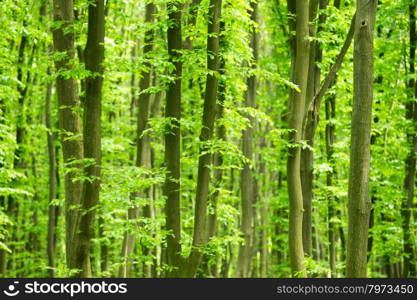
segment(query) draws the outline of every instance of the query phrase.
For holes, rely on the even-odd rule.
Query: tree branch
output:
[[[347,35],[342,48],[336,59],[336,61],[326,76],[321,87],[319,91],[315,96],[312,102],[313,103],[317,104],[316,107],[320,107],[321,101],[328,89],[332,86],[335,79],[336,75],[342,64],[345,56],[353,40],[355,23],[356,13],[352,18],[350,28]]]

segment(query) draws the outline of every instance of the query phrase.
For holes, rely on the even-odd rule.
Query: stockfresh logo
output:
[[[109,283],[104,281],[98,282],[85,282],[85,281],[69,283],[63,282],[41,282],[34,280],[36,281],[25,283],[21,289],[18,289],[19,282],[15,281],[11,284],[3,291],[6,296],[13,297],[21,293],[24,294],[44,294],[67,295],[73,297],[79,294],[127,294],[127,283]]]
[[[14,283],[9,285],[6,290],[3,291],[5,295],[12,297],[13,297],[19,294],[21,292],[17,289],[17,285],[20,283],[18,281],[14,281]]]

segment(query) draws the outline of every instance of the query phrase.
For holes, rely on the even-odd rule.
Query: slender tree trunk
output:
[[[16,147],[14,153],[13,168],[19,170],[26,175],[29,175],[27,171],[29,162],[28,162],[26,146],[27,127],[31,116],[26,116],[25,109],[29,86],[35,81],[31,79],[32,75],[32,71],[31,68],[37,47],[35,43],[32,47],[28,61],[25,60],[25,54],[30,46],[26,31],[22,35],[21,42],[19,46],[17,64],[17,81],[21,83],[18,87],[18,104],[16,128]],[[26,202],[21,203],[15,195],[9,195],[8,200],[10,208],[8,215],[13,222],[19,226],[23,226],[26,219],[21,213],[20,211],[25,212],[24,207]],[[19,266],[15,264],[16,257],[19,257],[20,248],[13,242],[17,241],[19,235],[16,231],[12,231],[10,248],[11,252],[11,265],[13,270],[19,267]],[[35,189],[34,194],[34,201],[36,202],[37,193]],[[25,72],[24,64],[28,66],[28,71]],[[26,20],[23,23],[24,29],[26,26]],[[22,220],[18,219],[22,216]],[[16,276],[20,275],[16,272]]]
[[[326,149],[327,161],[333,170],[326,173],[326,183],[328,187],[333,186],[336,175],[336,165],[334,159],[335,126],[336,114],[336,96],[332,95],[327,100],[325,104],[326,127],[325,131],[326,143]],[[336,266],[337,260],[337,233],[338,225],[334,219],[337,215],[338,198],[335,196],[330,194],[327,198],[328,204],[328,229],[329,251],[329,259],[330,273],[332,278],[337,277],[337,270]],[[343,47],[341,53],[346,52],[353,38],[353,29],[352,23]],[[332,78],[333,81],[328,83],[328,89],[336,83],[335,72]],[[344,240],[343,233],[342,231],[340,237],[342,241],[342,253],[344,253]],[[340,1],[334,1],[335,8],[340,9]],[[320,104],[321,100],[318,101]]]
[[[56,228],[58,217],[58,206],[52,204],[52,202],[56,196],[57,185],[56,172],[56,157],[54,141],[54,137],[51,119],[51,105],[52,83],[48,81],[46,89],[45,116],[45,124],[48,131],[47,134],[47,141],[49,165],[49,194],[48,217],[48,225],[47,248],[49,275],[51,277],[55,277],[55,269],[56,265],[55,261],[56,253],[56,243],[57,237]]]
[[[249,277],[250,267],[252,256],[252,252],[251,247],[253,235],[252,225],[253,217],[253,206],[255,201],[254,178],[252,173],[253,165],[253,135],[254,119],[249,115],[247,115],[250,124],[248,126],[243,132],[243,138],[242,153],[248,161],[244,165],[241,174],[241,179],[240,183],[241,191],[241,230],[244,240],[240,246],[239,251],[237,270],[237,277]],[[255,108],[256,93],[257,87],[257,79],[254,73],[257,69],[258,55],[258,34],[255,28],[253,28],[251,34],[251,45],[253,60],[250,67],[253,72],[247,80],[247,89],[245,95],[245,101],[244,105],[251,108]],[[251,21],[255,23],[258,21],[258,6],[257,2],[251,2]]]
[[[299,87],[299,91],[290,90],[289,101],[288,127],[290,131],[289,136],[289,140],[290,144],[287,163],[287,178],[289,201],[289,250],[292,274],[296,276],[304,275],[304,256],[302,234],[303,208],[303,198],[300,173],[300,155],[301,149],[300,144],[302,137],[302,129],[305,112],[306,93],[309,61],[309,42],[308,38],[309,34],[308,24],[309,18],[309,10],[308,1],[302,0],[296,0],[296,53],[295,58],[292,62],[294,72],[293,77],[293,81]]]
[[[335,172],[336,165],[334,159],[333,152],[334,154],[335,129],[336,107],[335,96],[331,96],[325,103],[326,109],[326,147],[327,161],[333,170],[327,172],[326,179],[326,184],[328,187],[332,187],[334,183],[333,181]],[[337,255],[336,239],[337,233],[337,224],[334,219],[336,216],[336,212],[337,198],[333,195],[328,195],[327,199],[328,203],[328,228],[329,250],[329,262],[331,274],[331,278],[337,277],[336,267]]]
[[[28,42],[27,40],[26,33],[23,33],[20,42],[18,50],[17,67],[17,81],[21,83],[18,87],[18,91],[19,95],[18,100],[18,107],[16,125],[16,130],[15,139],[16,147],[14,151],[13,168],[16,169],[21,169],[25,167],[23,159],[23,142],[26,130],[25,129],[25,124],[24,106],[27,89],[27,83],[25,86],[23,83],[24,82],[23,78],[24,76],[23,67],[25,60],[25,50]],[[19,210],[17,199],[12,195],[4,198],[4,205],[7,201],[7,206],[6,213],[10,220],[18,224],[18,208]],[[1,267],[3,276],[6,277],[6,272],[12,268],[7,267],[13,265],[13,256],[15,253],[15,247],[12,242],[10,246],[11,255],[8,255],[7,251],[1,249]],[[8,230],[9,237],[5,239],[6,243],[15,241],[15,233],[12,231],[13,227],[6,226],[6,230]],[[26,26],[24,21],[24,27]]]
[[[269,200],[271,197],[269,190],[271,183],[269,179],[270,175],[261,156],[260,158],[259,175],[261,175],[261,185],[263,189],[259,191],[260,195],[259,197],[260,205],[260,223],[261,227],[260,258],[260,277],[264,278],[268,277],[269,273],[269,262],[270,260],[269,245],[268,241],[270,236],[269,231],[269,213],[268,215],[269,207]],[[261,149],[266,149],[269,145],[264,135],[260,140],[260,145]],[[270,129],[269,123],[266,127],[264,132],[268,132]]]
[[[214,168],[214,191],[212,195],[209,199],[209,205],[211,205],[211,211],[209,208],[208,219],[208,241],[212,238],[217,235],[218,229],[218,214],[217,210],[218,204],[218,200],[220,196],[220,190],[222,186],[223,176],[223,165],[224,159],[222,151],[214,154],[213,160]],[[225,59],[220,58],[219,74],[223,77],[219,80],[218,89],[218,103],[216,106],[216,121],[222,121],[224,114],[224,108],[226,96],[226,80],[224,79],[226,66]],[[227,140],[226,131],[226,125],[222,122],[218,122],[216,133],[218,139],[225,142]],[[207,271],[211,276],[218,277],[219,273],[218,258],[217,258],[215,263],[211,266],[207,264]],[[224,33],[224,22],[220,22],[220,39],[219,43],[220,51],[225,51],[226,47],[226,41],[222,33]]]
[[[99,201],[99,196],[101,177],[101,109],[102,87],[104,67],[103,65],[104,57],[104,36],[105,32],[104,15],[104,0],[96,0],[88,7],[88,33],[87,42],[85,50],[85,59],[86,69],[93,74],[86,78],[86,93],[84,109],[84,149],[85,159],[91,160],[87,164],[85,171],[89,179],[84,182],[82,198],[82,212],[78,229],[79,233],[79,239],[76,250],[76,267],[81,270],[76,276],[79,277],[91,277],[90,255],[91,243],[94,233],[93,226],[96,207]]]
[[[261,245],[260,262],[261,260],[260,269],[260,275],[263,279],[264,278],[268,277],[269,273],[269,260],[268,241],[269,237],[268,224],[268,204],[265,200],[262,204],[260,211],[261,211]],[[266,175],[265,171],[264,174]]]
[[[303,243],[304,255],[311,256],[312,252],[312,227],[311,214],[313,194],[313,152],[309,149],[301,149],[301,162],[300,171],[303,199]],[[320,83],[320,70],[316,64],[321,61],[321,53],[319,45],[315,40],[310,43],[309,55],[308,78],[307,84],[305,106],[306,119],[304,127],[303,138],[307,142],[310,147],[314,147],[314,135],[316,123],[315,114],[309,111],[310,104],[312,101]],[[310,37],[316,37],[316,27],[315,20],[317,16],[319,0],[309,0],[309,29]]]
[[[156,249],[144,244],[142,245],[143,267],[143,277],[152,277],[152,274],[154,266],[152,261],[149,261],[152,254]],[[153,191],[154,187],[149,185],[144,192],[144,196],[148,201],[143,208],[143,217],[150,219],[155,219],[155,208],[153,202]],[[142,139],[143,146],[141,150],[142,152],[142,163],[143,167],[147,169],[151,169],[152,167],[151,149],[150,138],[149,136],[143,136]],[[147,234],[153,237],[155,236],[155,232],[152,231]]]
[[[403,272],[402,276],[406,278],[413,275],[415,270],[413,255],[413,243],[412,233],[410,229],[411,216],[411,212],[413,205],[415,185],[416,162],[417,142],[417,136],[415,132],[417,125],[417,107],[414,101],[414,98],[417,94],[417,86],[414,79],[415,71],[415,59],[417,39],[416,26],[416,17],[415,13],[416,7],[414,1],[410,1],[409,8],[409,40],[410,44],[409,51],[409,74],[410,78],[407,83],[409,91],[406,107],[406,119],[412,121],[413,126],[407,134],[407,138],[409,145],[409,152],[405,162],[405,174],[404,185],[407,195],[403,200],[402,205],[402,223],[404,247]]]
[[[100,269],[102,276],[106,276],[107,270],[108,272],[109,262],[109,247],[108,242],[103,240],[104,238],[105,240],[105,221],[104,219],[101,215],[98,220],[98,224],[99,228],[98,227],[99,238],[101,239],[100,246]]]
[[[164,187],[164,194],[166,197],[165,216],[166,214],[166,228],[169,232],[167,238],[166,261],[167,265],[171,267],[178,268],[181,262],[181,243],[180,245],[181,233],[180,202],[180,151],[181,135],[180,130],[181,108],[181,87],[182,65],[181,59],[182,39],[181,21],[182,17],[181,9],[182,5],[176,0],[168,2],[168,18],[171,25],[168,29],[168,50],[170,63],[176,66],[169,75],[175,79],[169,82],[166,98],[165,116],[170,122],[166,129],[165,138],[165,156],[164,161],[167,172]],[[178,269],[172,271],[167,273],[167,276],[176,276]]]
[[[8,276],[6,275],[7,255],[7,251],[5,250],[0,250],[0,276],[4,278],[4,277]],[[0,109],[2,113],[2,117],[0,117],[0,125],[4,125],[5,118],[3,117],[6,113],[6,109],[3,98],[0,98]],[[4,195],[0,195],[0,207],[6,209],[6,198]],[[4,168],[4,162],[1,158],[0,163],[0,168]],[[7,235],[6,235],[2,238],[2,242],[6,242],[7,240]],[[0,135],[0,143],[4,142],[3,136]],[[4,225],[3,228],[4,232],[7,232],[7,226]]]
[[[374,27],[376,16],[376,7],[377,1],[373,0],[357,0],[357,10],[354,40],[354,93],[352,113],[351,134],[351,147],[349,181],[349,189],[348,193],[349,203],[349,224],[348,229],[347,252],[346,273],[347,277],[366,277],[367,273],[367,250],[369,219],[371,204],[369,194],[370,147],[371,129],[372,102],[373,98],[373,43]]]
[[[138,122],[137,133],[137,151],[136,164],[138,167],[142,166],[147,169],[152,169],[151,158],[151,150],[150,137],[147,135],[143,136],[144,131],[149,128],[148,123],[150,112],[150,107],[151,94],[144,91],[152,86],[152,68],[150,62],[146,61],[145,65],[146,69],[142,74],[139,84],[139,88],[141,93],[139,97]],[[145,34],[143,55],[147,58],[153,49],[154,37],[154,33],[152,28],[154,22],[154,15],[156,12],[156,6],[152,3],[146,3],[146,13],[145,22],[149,24],[151,27]],[[145,188],[144,195],[149,201],[143,208],[143,216],[150,219],[154,219],[153,194],[153,187],[149,187]],[[151,277],[151,264],[144,262],[144,277]],[[153,251],[145,245],[142,247],[143,255],[146,259]]]
[[[181,276],[188,277],[194,277],[200,264],[204,248],[207,242],[207,202],[209,190],[210,172],[212,161],[212,157],[207,144],[212,138],[213,134],[216,111],[218,80],[215,72],[219,72],[220,61],[219,58],[219,45],[220,23],[222,0],[210,0],[208,29],[207,50],[207,66],[209,73],[207,74],[203,113],[202,127],[200,135],[200,153],[198,165],[198,172],[196,193],[194,223],[192,249],[190,255],[181,272]]]
[[[74,167],[82,168],[79,161],[83,158],[83,151],[81,139],[80,118],[78,113],[79,107],[79,103],[77,83],[74,77],[68,77],[64,76],[64,72],[70,71],[74,68],[73,63],[75,55],[74,36],[73,28],[74,24],[73,7],[73,0],[54,0],[54,21],[61,23],[60,27],[53,29],[53,35],[54,51],[57,53],[66,53],[65,59],[60,60],[56,60],[55,64],[58,74],[56,83],[59,111],[59,122],[61,133],[61,140],[65,165],[77,163]],[[81,198],[82,185],[80,181],[76,179],[76,174],[73,172],[67,172],[65,176],[65,210],[66,232],[66,257],[68,267],[72,269],[76,267],[74,259],[75,231],[78,217]]]
[[[128,249],[131,245],[129,244],[132,239],[132,234],[130,234],[126,231],[123,238],[120,257],[121,256],[122,260],[123,260],[119,268],[118,273],[118,277],[124,278],[128,277],[129,269],[131,265],[131,257],[127,254],[129,253]],[[130,87],[131,96],[130,107],[130,122],[132,127],[134,127],[135,121],[135,111],[138,103],[136,93],[137,93],[135,72],[131,72]],[[130,220],[134,217],[136,219],[134,215],[140,213],[136,207],[129,207],[127,210],[127,219]],[[138,46],[138,42],[132,46],[131,53],[131,60],[133,64],[136,58],[136,54]],[[129,160],[134,161],[134,155],[133,151],[129,153]],[[111,122],[113,118],[114,112],[109,112],[109,121]],[[131,201],[134,197],[133,193],[129,195]]]
[[[151,87],[151,80],[152,74],[151,65],[148,57],[153,49],[154,35],[153,29],[149,29],[145,34],[143,52],[143,56],[147,59],[144,64],[145,69],[142,73],[139,83],[139,88],[140,92],[138,104],[137,131],[137,145],[136,166],[139,167],[151,168],[150,161],[150,140],[148,136],[143,136],[144,131],[148,128],[148,122],[150,110],[150,102],[151,94],[146,90]],[[130,258],[133,253],[135,246],[135,235],[127,232],[125,234],[124,243],[129,243],[129,245],[122,245],[123,250],[124,262],[119,271],[119,276],[124,277],[129,277],[130,275],[128,268],[130,270],[129,264],[131,260]],[[145,21],[149,26],[153,25],[156,6],[152,3],[147,3],[145,8],[146,12]],[[143,208],[144,216],[147,217],[151,217],[151,205],[150,203]],[[139,207],[135,206],[129,209],[136,211],[127,215],[137,218]],[[147,188],[147,190],[141,193],[151,201],[149,197],[150,195],[151,188]],[[132,221],[136,228],[138,226],[137,221],[128,218],[129,221]],[[145,257],[148,253],[148,249],[144,249],[144,253]],[[136,195],[132,195],[132,199],[139,195],[136,192]]]

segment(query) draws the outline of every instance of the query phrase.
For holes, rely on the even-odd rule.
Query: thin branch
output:
[[[322,99],[327,91],[332,85],[335,79],[336,75],[342,64],[345,56],[353,40],[355,23],[356,13],[352,18],[350,28],[345,40],[342,48],[336,59],[336,61],[326,76],[321,87],[319,91],[315,96],[312,102],[316,104],[316,107],[320,107],[320,103]]]

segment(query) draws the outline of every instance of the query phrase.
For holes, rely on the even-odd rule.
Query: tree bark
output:
[[[255,200],[254,178],[252,173],[254,156],[253,151],[253,128],[255,124],[254,118],[247,114],[249,124],[243,132],[242,149],[242,153],[248,161],[245,163],[241,172],[240,186],[241,192],[241,230],[244,241],[240,244],[239,251],[237,271],[237,277],[248,277],[250,272],[250,268],[252,253],[251,247],[253,235],[252,225],[253,217],[253,207]],[[255,74],[257,67],[259,53],[258,46],[259,35],[254,27],[251,33],[251,46],[253,60],[250,64],[252,74],[247,79],[247,89],[245,93],[244,107],[255,108],[257,84],[257,78]],[[251,21],[255,23],[258,21],[258,2],[251,2]]]
[[[302,137],[302,129],[305,112],[306,95],[309,59],[309,30],[308,26],[309,16],[309,10],[308,1],[302,0],[296,0],[296,52],[295,59],[292,60],[293,78],[294,83],[298,85],[299,91],[290,90],[289,103],[288,127],[290,131],[289,136],[289,142],[290,144],[287,162],[287,178],[289,202],[289,250],[292,274],[296,276],[304,275],[304,256],[302,234],[303,206],[303,198],[300,173],[300,163],[301,149],[300,144]]]
[[[332,170],[327,172],[326,177],[326,184],[328,187],[332,187],[334,183],[334,178],[336,165],[334,159],[334,153],[335,129],[336,107],[335,96],[330,96],[332,97],[328,98],[325,104],[326,108],[325,115],[326,113],[326,147],[327,163],[331,166]],[[328,224],[329,254],[329,261],[331,276],[333,278],[337,276],[336,268],[337,252],[336,241],[337,227],[337,223],[335,223],[337,198],[332,195],[327,195],[328,207]]]
[[[303,202],[303,243],[304,255],[311,256],[312,252],[312,227],[311,214],[313,194],[313,151],[309,149],[301,149],[300,172],[302,188]],[[314,147],[314,135],[316,124],[315,116],[308,109],[316,91],[320,83],[320,70],[316,64],[321,61],[321,49],[316,41],[310,42],[309,57],[308,76],[306,92],[305,109],[306,116],[303,135],[303,138],[310,147]],[[317,16],[319,0],[309,0],[309,33],[310,37],[316,37],[316,27],[315,20]],[[322,21],[323,17],[319,17],[319,21]],[[321,30],[320,23],[318,29]]]
[[[376,16],[376,7],[377,1],[373,0],[357,0],[357,9],[354,40],[354,92],[352,113],[351,134],[351,146],[348,196],[349,200],[349,211],[346,272],[347,277],[367,277],[367,250],[369,219],[371,204],[369,194],[370,147],[371,129],[372,102],[373,98],[373,55],[374,27]]]
[[[137,138],[137,152],[136,165],[139,167],[143,166],[145,168],[150,169],[152,168],[151,159],[151,150],[150,137],[147,135],[143,135],[146,129],[148,129],[148,123],[150,112],[150,106],[151,94],[144,91],[152,86],[152,67],[149,61],[145,61],[145,65],[146,69],[143,73],[139,83],[139,88],[141,93],[139,97],[138,117]],[[143,54],[146,60],[153,49],[154,37],[154,32],[152,28],[154,22],[154,16],[156,12],[156,6],[152,3],[147,3],[145,10],[145,22],[151,26],[151,29],[145,33]],[[145,188],[144,195],[149,201],[143,208],[143,216],[150,219],[154,219],[153,194],[153,186]],[[144,276],[150,277],[152,272],[151,265],[145,262],[144,265]],[[143,255],[145,259],[151,254],[152,250],[146,246],[142,246]]]
[[[412,233],[410,229],[411,213],[413,206],[413,202],[415,191],[416,155],[417,149],[417,136],[415,132],[417,128],[417,107],[414,101],[415,96],[417,96],[417,86],[414,79],[415,71],[415,58],[417,41],[416,24],[416,17],[415,13],[416,7],[414,1],[410,1],[409,8],[409,74],[410,78],[407,83],[407,87],[409,91],[406,106],[406,114],[405,118],[413,123],[407,134],[407,138],[409,146],[409,152],[405,161],[405,171],[404,188],[406,191],[407,196],[403,199],[401,212],[402,218],[403,239],[404,245],[403,272],[402,276],[406,278],[414,275],[415,271],[413,242]]]
[[[180,131],[181,109],[181,87],[182,65],[181,59],[182,39],[182,31],[181,26],[182,14],[181,9],[182,5],[177,1],[170,1],[168,4],[168,18],[171,25],[167,31],[169,60],[174,66],[173,71],[169,75],[175,79],[170,81],[166,95],[165,117],[170,123],[165,130],[165,156],[164,161],[167,172],[164,187],[164,194],[166,198],[165,212],[166,216],[166,228],[169,232],[167,238],[166,260],[167,265],[175,269],[167,272],[167,276],[176,276],[181,259],[181,243],[180,245],[181,233],[180,202],[180,151],[181,135]]]
[[[145,61],[144,65],[145,69],[142,73],[139,83],[139,89],[140,93],[139,98],[137,120],[137,143],[136,166],[139,167],[151,168],[150,161],[150,140],[148,136],[142,136],[148,127],[148,123],[150,110],[150,102],[151,94],[146,90],[151,87],[151,83],[152,71],[150,62],[148,57],[153,49],[154,30],[151,29],[146,31],[144,40],[143,55],[145,57]],[[135,246],[135,234],[133,234],[126,232],[123,244],[128,243],[130,244],[121,246],[126,251],[123,251],[124,261],[123,265],[119,268],[119,276],[124,277],[130,277],[129,266],[131,260],[130,258],[133,253]],[[149,26],[153,25],[156,6],[152,3],[147,3],[145,9],[145,21]],[[132,221],[136,228],[138,225],[134,219],[129,219],[129,215],[131,217],[137,218],[139,214],[139,207],[136,206],[129,208],[132,212],[128,213],[128,220]],[[146,217],[151,217],[151,203],[143,208],[145,218]],[[150,196],[149,198],[151,189],[149,186],[142,194],[151,201]],[[132,195],[133,198],[139,195],[136,192],[136,195]],[[144,252],[145,256],[148,254]]]
[[[59,122],[61,133],[61,139],[64,161],[66,165],[75,163],[74,167],[81,168],[80,161],[83,157],[83,151],[80,126],[78,89],[76,80],[73,76],[65,77],[63,73],[70,71],[74,68],[73,63],[75,56],[74,35],[73,28],[74,24],[73,7],[73,0],[54,0],[54,21],[61,23],[61,27],[53,29],[53,35],[54,51],[57,53],[66,53],[65,59],[56,60],[55,64],[58,75],[56,81],[57,94],[59,109]],[[81,198],[82,184],[76,177],[75,172],[67,172],[65,176],[65,210],[66,232],[66,254],[67,264],[70,269],[75,268],[74,254],[75,236]]]
[[[55,275],[55,269],[56,265],[55,261],[56,253],[56,246],[57,234],[56,229],[59,210],[58,206],[52,204],[52,201],[56,198],[57,182],[56,174],[57,170],[56,165],[56,157],[54,136],[51,119],[51,105],[52,83],[48,82],[46,87],[45,110],[45,123],[47,130],[47,142],[49,165],[49,194],[48,217],[47,251],[48,258],[49,276],[53,278]]]
[[[181,276],[186,277],[194,277],[200,264],[204,248],[207,242],[207,202],[209,190],[210,172],[212,161],[212,156],[207,143],[211,140],[213,135],[216,110],[218,79],[215,73],[219,72],[219,67],[220,63],[219,56],[219,45],[220,23],[222,0],[210,0],[208,29],[207,50],[207,64],[208,72],[206,80],[206,86],[203,112],[202,127],[199,139],[201,143],[199,160],[198,165],[198,172],[196,194],[192,249],[189,257],[181,270]]]
[[[90,255],[91,243],[94,233],[93,226],[95,213],[99,199],[99,195],[101,178],[101,107],[102,89],[104,66],[104,37],[105,33],[104,14],[104,0],[96,0],[88,7],[88,33],[87,42],[84,55],[86,67],[90,74],[86,79],[86,93],[84,109],[84,138],[83,142],[85,159],[89,160],[85,168],[85,172],[89,179],[85,180],[82,196],[82,212],[78,229],[79,239],[76,246],[76,266],[80,271],[75,275],[78,277],[91,277]]]
[[[212,195],[209,199],[209,205],[211,205],[211,211],[209,208],[208,219],[208,227],[207,231],[208,235],[208,241],[218,234],[218,214],[217,210],[218,204],[218,200],[221,194],[220,190],[222,186],[223,176],[224,169],[223,171],[224,156],[222,152],[214,153],[213,163],[214,165],[214,191]],[[226,97],[226,81],[224,77],[226,68],[225,59],[220,57],[219,73],[221,76],[218,85],[218,92],[217,94],[218,102],[216,106],[216,121],[222,121],[224,114],[224,108]],[[227,138],[226,131],[226,125],[222,122],[217,123],[216,135],[219,140],[226,142]],[[224,22],[220,22],[220,39],[219,43],[220,51],[225,51],[227,46],[225,38],[223,34],[225,30],[225,26]],[[217,257],[216,261],[213,265],[207,264],[207,270],[210,276],[219,277],[219,272],[218,261],[219,257]]]

